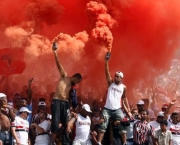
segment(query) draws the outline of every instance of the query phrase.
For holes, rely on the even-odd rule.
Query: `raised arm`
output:
[[[56,64],[61,75],[61,77],[63,77],[67,76],[67,74],[61,64],[58,57],[56,50],[57,48],[52,47],[53,52],[55,57]]]
[[[27,102],[29,106],[32,102],[32,92],[31,85],[34,78],[31,78],[28,82],[28,91],[27,89],[28,102]]]
[[[110,75],[109,68],[109,63],[108,65],[110,58],[105,57],[105,73],[107,82],[109,86],[113,83],[113,81]]]
[[[169,104],[165,112],[164,113],[164,117],[167,121],[168,118],[168,114],[170,110],[170,109],[176,102],[176,100],[172,100]]]

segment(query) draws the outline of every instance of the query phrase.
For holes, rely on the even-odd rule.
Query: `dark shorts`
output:
[[[54,99],[51,104],[52,121],[51,126],[51,132],[53,133],[57,133],[59,129],[59,124],[61,123],[65,128],[66,126],[68,121],[68,117],[70,114],[69,106],[69,102],[60,100]]]
[[[148,145],[150,143],[148,142],[147,142],[140,144],[134,142],[134,144],[132,145]]]

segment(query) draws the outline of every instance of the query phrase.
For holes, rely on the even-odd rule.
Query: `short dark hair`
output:
[[[142,112],[146,112],[147,115],[149,115],[149,111],[147,110],[141,110],[140,113]]]
[[[167,120],[163,120],[159,123],[165,125],[167,126],[168,124]]]
[[[77,73],[72,76],[72,77],[76,78],[80,80],[82,79],[82,77],[80,73]]]
[[[180,115],[176,112],[173,112],[171,115],[171,117],[176,115]]]
[[[138,111],[139,110],[135,108],[131,110],[131,113],[136,110]]]

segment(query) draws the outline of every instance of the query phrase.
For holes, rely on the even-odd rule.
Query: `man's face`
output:
[[[180,123],[179,122],[179,116],[178,115],[175,115],[171,116],[171,117],[173,125],[174,124]]]
[[[93,113],[95,117],[99,117],[100,116],[100,112],[98,111],[97,111],[93,112]]]
[[[29,114],[28,112],[23,112],[24,118],[25,116],[26,120]]]
[[[160,124],[160,127],[162,131],[166,131],[167,126],[164,124]]]
[[[80,83],[82,79],[74,78],[73,83],[76,84]]]
[[[140,116],[141,114],[141,120],[144,121],[147,119],[147,115],[148,116],[146,111],[141,111]]]
[[[144,109],[144,105],[141,105],[137,104],[138,111],[139,111]]]
[[[42,110],[40,110],[38,114],[39,119],[40,118],[44,118],[45,114],[46,113]]]
[[[157,118],[157,122],[159,123],[165,118],[162,116],[158,116]]]
[[[132,115],[138,115],[138,110],[133,110],[132,113]]]
[[[81,115],[84,117],[88,117],[86,116],[90,113],[85,110],[85,109],[81,109]]]
[[[114,78],[114,82],[117,83],[121,83],[122,81],[122,77],[120,75],[116,74],[115,74]]]
[[[18,97],[15,101],[15,105],[18,106],[22,105],[21,104],[21,99],[19,98]]]
[[[43,105],[39,105],[38,108],[40,110],[45,110],[46,108],[47,107]]]
[[[5,96],[3,97],[1,97],[0,100],[0,106],[6,105],[7,103],[7,97]]]
[[[21,105],[22,107],[26,107],[27,105],[27,101],[25,99],[21,99]]]

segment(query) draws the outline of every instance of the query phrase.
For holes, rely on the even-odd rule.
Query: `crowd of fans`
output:
[[[124,76],[122,72],[117,71],[112,79],[109,71],[109,67],[108,63],[111,57],[105,57],[105,73],[107,82],[109,86],[105,98],[100,100],[96,99],[91,102],[90,104],[91,98],[87,99],[77,97],[76,86],[83,78],[79,73],[75,74],[71,77],[68,76],[59,61],[56,50],[57,46],[53,44],[53,51],[58,69],[61,76],[55,92],[50,92],[48,94],[38,98],[33,93],[31,86],[33,78],[28,81],[28,87],[25,92],[19,93],[17,92],[9,94],[14,97],[10,98],[5,92],[0,93],[0,145],[103,145],[180,145],[180,115],[178,101],[174,99],[163,102],[157,102],[158,100],[153,91],[151,92],[152,96],[139,99],[136,103],[126,97],[126,87],[122,82]],[[162,104],[160,107],[154,107],[153,103]],[[31,100],[38,100],[37,107],[35,102]]]
[[[125,116],[125,118],[121,120],[114,120],[110,119],[110,121],[102,142],[103,145],[119,145],[123,144],[119,131],[122,128],[118,125],[122,123],[126,131],[126,135],[127,145],[131,145],[135,144],[135,142],[139,145],[143,144],[144,145],[180,145],[180,127],[179,114],[178,110],[174,106],[178,103],[174,100],[166,104],[162,105],[161,110],[157,113],[150,109],[145,103],[149,99],[143,99],[138,101],[134,105],[135,107],[130,106],[131,108],[131,112],[127,112],[126,108],[123,108],[123,112]],[[0,124],[1,128],[0,135],[1,144],[24,144],[47,145],[51,145],[51,133],[50,129],[51,125],[51,120],[52,118],[50,113],[47,109],[46,101],[44,98],[40,98],[36,111],[37,112],[32,114],[32,101],[28,102],[28,98],[23,98],[20,93],[14,93],[14,102],[8,102],[8,98],[5,94],[1,93],[0,94],[1,119]],[[82,135],[86,135],[85,139],[91,140],[91,143],[95,145],[97,144],[97,137],[99,125],[102,121],[102,117],[101,113],[104,106],[103,102],[96,100],[94,100],[90,106],[82,101],[79,104],[79,108],[75,112],[71,114],[66,131],[70,134],[70,140],[71,144],[74,139],[84,142]],[[78,116],[83,116],[82,119],[86,118],[89,121],[86,121],[84,132],[78,130]],[[56,138],[56,143],[60,145],[62,141],[61,138],[63,127],[61,123],[59,125],[59,130],[58,134]]]

